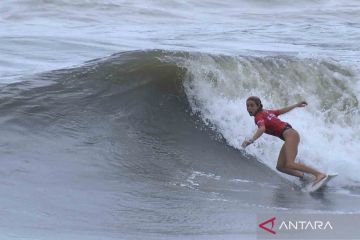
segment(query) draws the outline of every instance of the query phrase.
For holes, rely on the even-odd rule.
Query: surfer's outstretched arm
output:
[[[252,138],[253,139],[247,140],[246,140],[242,143],[242,147],[244,148],[251,144],[259,138],[261,137],[261,136],[265,131],[266,130],[265,125],[263,125],[259,127]]]
[[[300,102],[295,104],[284,108],[280,109],[279,110],[280,115],[288,112],[294,109],[295,108],[300,107],[304,107],[308,104],[307,103],[306,101],[302,101]]]

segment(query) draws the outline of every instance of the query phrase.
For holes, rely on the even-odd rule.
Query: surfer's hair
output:
[[[261,111],[263,110],[263,106],[259,97],[255,96],[250,96],[247,100],[247,101],[251,101],[255,102],[256,105],[259,106],[259,110],[257,111]]]

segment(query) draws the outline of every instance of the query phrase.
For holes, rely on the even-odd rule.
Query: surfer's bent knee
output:
[[[292,162],[286,162],[285,167],[289,169],[297,169],[296,165],[298,165],[296,163]]]

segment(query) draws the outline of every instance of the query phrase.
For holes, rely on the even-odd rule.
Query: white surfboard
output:
[[[314,192],[316,191],[325,185],[332,179],[338,175],[339,174],[333,173],[335,174],[327,174],[327,176],[323,179],[314,185],[313,182],[308,183],[304,188],[304,191],[309,192]]]

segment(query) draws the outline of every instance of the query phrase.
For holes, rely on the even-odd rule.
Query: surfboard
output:
[[[303,189],[307,192],[314,192],[326,185],[331,179],[335,178],[338,174],[334,173],[335,174],[327,174],[327,176],[323,179],[314,185],[313,182],[308,183]]]

